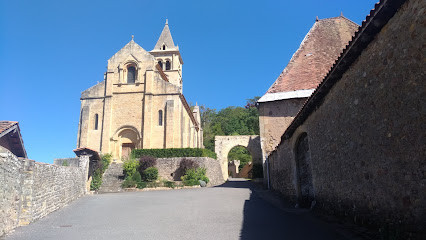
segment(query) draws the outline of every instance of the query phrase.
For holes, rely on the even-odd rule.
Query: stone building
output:
[[[306,100],[318,85],[329,70],[343,49],[349,42],[359,26],[355,23],[343,16],[323,19],[316,19],[314,24],[285,68],[280,75],[266,93],[258,101],[259,113],[260,117],[259,120],[263,159],[278,145],[281,136],[301,108]]]
[[[104,81],[82,92],[81,97],[81,108],[77,144],[78,148],[87,147],[103,153],[111,153],[114,159],[119,161],[123,158],[127,158],[131,150],[135,148],[203,148],[202,130],[200,124],[200,114],[198,105],[191,109],[182,93],[182,68],[183,62],[178,46],[174,44],[167,21],[165,26],[153,50],[149,52],[136,43],[133,39],[109,59]]]
[[[382,0],[375,6],[331,69],[303,106],[281,137],[279,145],[268,157],[269,163],[271,187],[290,200],[296,202],[302,207],[314,207],[320,211],[348,218],[356,223],[367,224],[402,233],[404,239],[425,239],[426,181],[425,148],[426,132],[425,124],[426,114],[426,99],[424,54],[425,16],[426,2],[421,0]]]
[[[23,158],[27,158],[27,154],[24,146],[22,137],[20,132],[19,123],[15,121],[0,121],[0,146],[4,147],[5,148],[14,154],[15,156]]]

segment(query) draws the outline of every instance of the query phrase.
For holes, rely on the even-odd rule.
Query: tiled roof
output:
[[[299,48],[294,54],[284,70],[266,93],[286,92],[291,91],[307,89],[315,89],[330,69],[337,58],[352,38],[359,25],[342,16],[323,19],[316,21],[302,42]]]
[[[3,138],[6,145],[1,145],[6,148],[18,157],[20,157],[27,158],[27,154],[24,146],[18,122],[14,121],[0,121],[0,138]]]
[[[0,121],[0,134],[14,126],[14,125],[18,123],[19,122],[13,121]]]
[[[339,57],[333,65],[331,69],[323,79],[321,83],[307,100],[304,105],[298,113],[284,133],[281,138],[281,142],[291,137],[299,125],[300,126],[307,119],[310,114],[318,108],[332,87],[340,80],[342,76],[351,66],[362,52],[369,44],[394,15],[406,0],[382,0],[378,3],[376,3],[374,8],[362,23],[360,28]]]

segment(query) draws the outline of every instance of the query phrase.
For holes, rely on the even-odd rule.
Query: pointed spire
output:
[[[168,19],[166,19],[166,22],[162,32],[153,50],[162,50],[175,49],[176,47],[174,44],[169,27],[168,23]]]
[[[343,12],[342,10],[340,16],[343,17],[344,17]]]
[[[132,37],[132,42],[134,39],[134,35],[130,36]]]

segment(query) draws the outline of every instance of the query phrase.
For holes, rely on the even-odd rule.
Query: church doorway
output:
[[[130,155],[132,150],[135,149],[135,144],[131,143],[123,143],[122,146],[122,158],[125,159],[129,159]]]
[[[114,137],[113,136],[114,144],[114,150],[112,153],[113,157],[119,162],[127,160],[131,155],[132,150],[136,148],[140,148],[140,136],[136,128],[129,126],[125,126],[118,130]]]
[[[298,202],[300,207],[306,208],[310,208],[312,203],[314,200],[314,191],[312,179],[311,161],[309,145],[308,141],[308,137],[306,133],[303,133],[299,138],[296,145],[296,158],[297,180]]]

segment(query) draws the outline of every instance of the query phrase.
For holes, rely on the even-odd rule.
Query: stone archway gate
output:
[[[242,146],[247,148],[251,155],[254,164],[262,164],[262,154],[260,142],[260,137],[257,135],[241,135],[237,136],[215,136],[215,151],[217,155],[217,158],[220,163],[224,180],[228,180],[228,154],[231,149],[236,146]]]

